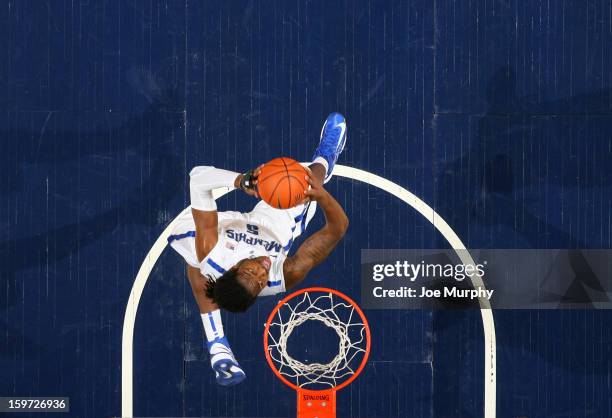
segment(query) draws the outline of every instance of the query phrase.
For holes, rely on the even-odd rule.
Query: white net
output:
[[[268,350],[271,358],[280,374],[299,387],[315,390],[328,389],[339,385],[353,375],[366,355],[366,328],[361,317],[352,304],[330,292],[306,292],[288,301],[280,308],[268,327]],[[338,345],[329,349],[337,349],[337,353],[330,362],[324,363],[300,361],[292,357],[287,349],[288,341],[295,330],[308,321],[319,321],[324,325],[332,329],[338,337]]]

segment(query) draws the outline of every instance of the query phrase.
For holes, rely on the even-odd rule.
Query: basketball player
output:
[[[292,288],[302,281],[311,269],[323,261],[332,251],[344,235],[348,226],[348,218],[339,203],[322,187],[329,180],[338,157],[344,148],[346,137],[346,121],[340,113],[331,113],[322,128],[320,141],[305,176],[310,188],[305,191],[306,201],[295,207],[285,210],[276,209],[261,200],[250,213],[218,212],[211,190],[219,187],[240,188],[249,195],[257,197],[257,178],[262,166],[242,174],[207,166],[195,167],[190,174],[191,209],[183,212],[169,240],[170,245],[187,261],[187,275],[200,311],[213,368],[218,384],[226,386],[237,384],[247,377],[234,356],[224,332],[220,312],[221,308],[234,312],[243,312],[251,306],[257,297],[276,294]],[[327,218],[325,226],[307,239],[292,256],[287,256],[294,240],[303,233],[319,205]]]

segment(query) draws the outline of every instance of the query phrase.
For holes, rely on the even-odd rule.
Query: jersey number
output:
[[[246,224],[247,232],[248,232],[254,235],[258,235],[258,231],[259,229],[257,225],[250,224]]]

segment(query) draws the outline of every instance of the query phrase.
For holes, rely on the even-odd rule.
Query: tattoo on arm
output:
[[[332,250],[336,247],[342,236],[331,232],[327,226],[322,229],[311,236],[299,247],[295,255],[288,258],[285,264],[285,277],[287,290],[292,288],[304,278],[310,270],[319,264],[328,257]]]

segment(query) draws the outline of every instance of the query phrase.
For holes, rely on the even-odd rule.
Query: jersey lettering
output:
[[[226,232],[227,237],[238,242],[245,242],[246,244],[263,246],[268,252],[281,252],[283,246],[279,243],[275,241],[270,241],[260,238],[249,236],[245,233],[236,231],[232,229],[227,229]],[[254,227],[258,230],[257,225],[246,224]]]

